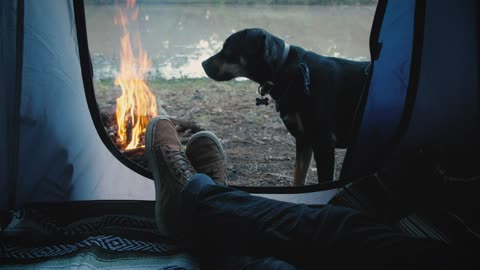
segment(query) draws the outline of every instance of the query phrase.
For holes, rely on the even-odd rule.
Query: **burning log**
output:
[[[181,141],[188,140],[194,134],[205,129],[203,128],[194,121],[183,119],[168,117],[170,121],[174,124],[178,135]],[[104,126],[107,133],[114,143],[119,149],[122,149],[120,144],[117,141],[117,130],[118,126],[116,122],[115,113],[115,107],[112,106],[101,109],[101,118]],[[141,139],[141,145],[143,145],[144,139]],[[131,128],[129,124],[126,129]]]
[[[191,136],[196,133],[205,129],[201,127],[193,121],[186,120],[173,118],[169,117],[173,124],[175,125],[180,142],[184,145],[186,145]],[[128,158],[134,162],[145,168],[148,168],[147,163],[146,157],[144,156],[145,148],[143,147],[140,147],[132,149],[124,150],[121,152]],[[144,142],[144,138],[142,137],[141,141]]]
[[[117,128],[117,126],[115,114],[115,107],[113,106],[107,106],[109,107],[100,108],[100,116],[104,126],[108,129],[113,128],[116,130]],[[110,130],[107,130],[107,134],[108,132]]]
[[[145,139],[143,134],[139,140],[141,146],[136,148],[130,149],[123,149],[122,144],[118,140],[118,134],[117,132],[118,126],[116,122],[115,112],[115,108],[116,107],[112,106],[101,108],[101,118],[105,129],[108,135],[115,146],[129,159],[143,167],[147,169],[147,162],[144,156],[145,149],[143,148]],[[196,133],[205,129],[203,128],[194,121],[169,117],[169,118],[175,126],[180,142],[184,145],[186,145],[191,136]],[[131,125],[127,125],[127,129],[131,128]]]
[[[145,149],[145,148],[141,147],[143,148],[138,148],[130,149],[122,151],[123,155],[125,156],[132,161],[145,168],[148,168],[148,164],[145,155],[144,157]]]

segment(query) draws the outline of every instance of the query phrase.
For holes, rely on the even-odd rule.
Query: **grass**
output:
[[[239,81],[235,81],[235,80],[224,82],[219,83],[215,82],[208,78],[179,78],[167,80],[165,79],[158,79],[148,80],[148,85],[153,89],[162,89],[162,91],[176,91],[179,89],[191,89],[206,88],[211,87],[217,84],[223,87],[227,86],[228,87],[234,87],[240,90],[246,90],[243,86],[249,82]]]
[[[210,88],[221,92],[230,89],[234,89],[237,91],[253,94],[251,89],[256,89],[252,82],[248,81],[237,81],[235,80],[223,82],[215,82],[208,78],[195,78],[165,79],[157,78],[155,79],[147,80],[147,83],[154,94],[161,95],[172,92],[178,92],[179,90],[188,92],[200,89],[208,91]],[[111,94],[112,90],[118,90],[118,87],[114,86],[113,78],[110,80],[95,80],[94,83],[95,91],[97,98],[101,98],[105,95]]]

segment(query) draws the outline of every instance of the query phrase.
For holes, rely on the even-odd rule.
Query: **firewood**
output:
[[[188,130],[192,130],[189,132],[192,134],[198,133],[197,132],[205,130],[205,129],[199,126],[196,122],[192,121],[174,118],[169,117],[169,118],[176,127],[178,133],[179,132],[184,132]]]

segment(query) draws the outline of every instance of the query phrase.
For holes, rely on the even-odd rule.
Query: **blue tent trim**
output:
[[[371,61],[368,72],[368,77],[361,96],[361,99],[358,105],[356,115],[353,123],[352,124],[352,135],[350,138],[350,151],[347,151],[343,164],[340,179],[348,178],[344,168],[350,168],[352,163],[351,152],[355,148],[358,141],[354,139],[358,137],[360,130],[365,109],[369,94],[369,90],[375,65],[375,60],[379,57],[382,46],[379,42],[379,38],[382,24],[384,18],[388,0],[379,0],[375,13],[374,17],[370,36],[369,40],[370,54]]]
[[[402,118],[399,125],[397,133],[392,140],[391,147],[398,145],[405,134],[408,128],[412,115],[415,104],[415,99],[417,95],[419,79],[421,70],[420,70],[422,58],[422,54],[425,20],[425,14],[426,0],[417,0],[415,3],[414,25],[415,29],[413,35],[413,43],[412,58],[410,66],[410,79],[406,97],[405,100],[405,107]]]
[[[425,1],[379,1],[370,38],[371,54],[372,62],[368,80],[359,107],[353,128],[353,133],[351,145],[348,150],[344,161],[340,178],[354,178],[363,177],[374,172],[380,167],[394,145],[394,138],[408,121],[408,104],[414,102],[416,87],[416,81],[419,75],[419,66],[415,66],[420,62],[421,55],[423,32],[423,15],[425,11]]]

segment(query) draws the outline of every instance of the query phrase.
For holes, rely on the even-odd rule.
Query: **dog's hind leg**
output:
[[[312,157],[313,149],[311,143],[310,143],[302,137],[298,137],[296,140],[296,149],[295,164],[293,184],[294,186],[298,186],[305,185],[306,180]]]
[[[334,145],[313,145],[314,156],[317,168],[318,181],[319,183],[328,181],[332,181],[334,176],[335,158],[335,149]]]

